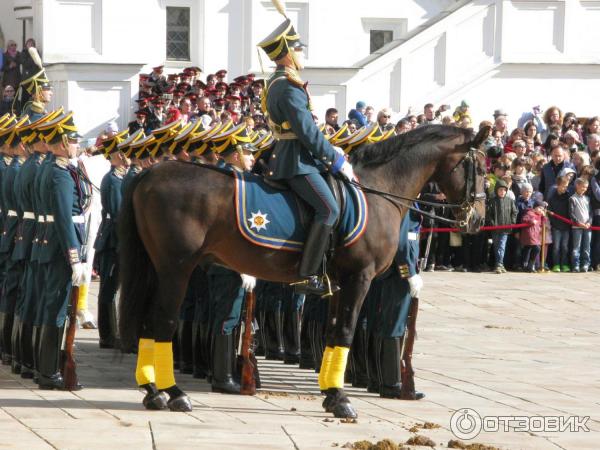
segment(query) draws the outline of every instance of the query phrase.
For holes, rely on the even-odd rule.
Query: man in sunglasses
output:
[[[390,108],[385,108],[380,110],[377,116],[377,120],[382,132],[388,131],[394,128],[394,125],[391,120],[392,112]]]

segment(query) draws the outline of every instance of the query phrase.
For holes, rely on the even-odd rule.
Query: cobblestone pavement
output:
[[[386,438],[402,443],[415,434],[408,430],[425,421],[441,426],[417,432],[432,439],[437,448],[444,448],[452,438],[450,418],[457,409],[471,408],[482,416],[589,416],[587,432],[502,431],[481,433],[472,441],[509,449],[600,449],[600,300],[598,274],[484,274],[426,273],[418,325],[419,333],[414,356],[417,388],[428,396],[417,403],[382,399],[363,390],[348,389],[359,412],[358,423],[343,423],[323,412],[314,373],[270,361],[259,361],[265,388],[255,397],[212,394],[206,382],[179,374],[178,383],[190,394],[195,408],[192,413],[148,412],[141,405],[142,394],[134,387],[134,357],[98,349],[96,331],[78,330],[76,348],[80,379],[86,388],[80,392],[37,391],[31,382],[11,375],[6,366],[0,366],[0,448],[47,449],[160,449],[209,448],[310,449],[343,447],[346,443],[361,440],[377,441]],[[499,422],[489,419],[488,426]],[[97,292],[96,282],[91,291]]]

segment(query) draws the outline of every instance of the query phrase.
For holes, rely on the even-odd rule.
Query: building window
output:
[[[166,49],[166,59],[173,61],[190,61],[190,8],[184,7],[166,7],[167,22]]]
[[[373,53],[381,48],[393,40],[393,30],[370,30],[370,53]]]

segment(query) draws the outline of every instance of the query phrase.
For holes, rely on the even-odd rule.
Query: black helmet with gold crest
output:
[[[259,43],[258,46],[264,50],[271,61],[276,61],[282,58],[288,54],[290,50],[305,46],[300,40],[300,36],[295,30],[290,19],[287,17],[284,5],[280,0],[271,0],[277,11],[285,17],[285,21],[279,25],[276,29]]]

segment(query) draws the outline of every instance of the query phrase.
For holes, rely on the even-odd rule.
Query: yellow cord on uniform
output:
[[[77,305],[77,311],[87,310],[88,304],[88,291],[89,285],[87,284],[83,284],[79,286],[79,293]]]
[[[324,391],[328,389],[327,382],[327,375],[330,368],[331,362],[333,355],[334,348],[327,346],[323,354],[318,379],[319,386],[321,391]]]
[[[155,383],[156,379],[155,375],[154,360],[155,355],[154,354],[155,341],[152,339],[143,339],[139,339],[137,362],[135,375],[137,384],[141,386],[150,383]]]
[[[349,347],[343,347],[337,346],[334,347],[330,364],[327,374],[326,383],[328,389],[333,388],[344,388],[344,377],[349,351]]]
[[[156,379],[156,385],[159,390],[166,389],[175,385],[173,352],[172,347],[172,342],[155,342],[154,347],[154,364]]]

